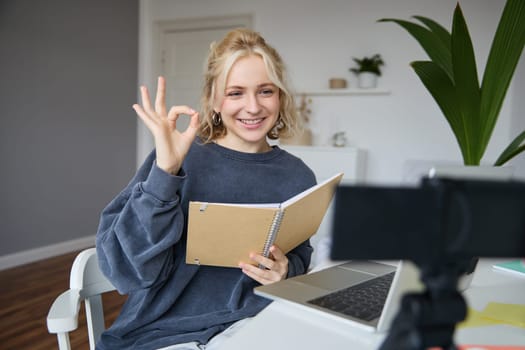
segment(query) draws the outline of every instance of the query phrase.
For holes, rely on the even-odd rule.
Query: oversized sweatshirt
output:
[[[259,284],[241,272],[240,268],[232,268],[190,265],[185,262],[188,201],[239,203],[277,203],[285,200],[315,184],[315,175],[301,160],[276,146],[266,153],[243,153],[222,147],[214,143],[204,144],[198,139],[193,144],[177,176],[168,174],[155,165],[155,151],[150,154],[127,186],[102,212],[96,242],[100,268],[121,294],[127,294],[128,298],[115,322],[103,334],[97,345],[97,350],[116,349],[155,349],[169,345],[193,341],[207,343],[210,338],[238,320],[255,315],[267,305],[269,301],[254,294],[252,289]],[[288,277],[306,273],[313,250],[307,240],[286,255],[289,260]]]

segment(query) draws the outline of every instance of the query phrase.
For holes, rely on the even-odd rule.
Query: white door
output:
[[[211,42],[221,40],[227,32],[234,28],[229,26],[221,28],[186,30],[164,32],[163,41],[161,73],[166,78],[167,84],[167,94],[166,99],[168,108],[173,105],[187,105],[200,112],[200,98],[204,80],[203,75]],[[182,117],[178,123],[177,128],[180,130],[185,130],[190,120],[186,117]]]

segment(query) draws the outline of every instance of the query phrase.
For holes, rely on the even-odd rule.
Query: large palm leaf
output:
[[[468,28],[459,4],[455,8],[451,33],[434,20],[421,16],[414,17],[424,25],[403,20],[386,18],[379,22],[395,22],[404,28],[418,41],[429,57],[431,61],[412,62],[411,65],[444,114],[456,138],[466,165],[479,165],[490,139],[511,80],[525,44],[525,0],[508,0],[503,11],[492,45],[481,85],[479,84],[473,47]],[[525,135],[522,131],[497,160],[496,165],[500,165],[525,150],[524,141]]]

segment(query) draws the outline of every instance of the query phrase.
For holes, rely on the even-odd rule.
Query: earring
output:
[[[214,110],[212,117],[212,124],[215,126],[219,126],[222,122],[221,114],[219,112],[215,112]]]
[[[277,129],[280,130],[285,126],[283,121],[279,115],[276,125]]]
[[[282,128],[283,130],[284,124],[284,123],[281,118],[282,117],[279,117],[276,123],[272,129],[271,128],[270,134],[272,137],[277,138],[279,137],[279,133]]]

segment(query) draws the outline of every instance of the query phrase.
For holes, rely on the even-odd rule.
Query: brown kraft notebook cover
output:
[[[324,181],[304,191],[282,203],[260,204],[239,204],[196,202],[190,201],[189,210],[187,250],[186,263],[191,264],[198,264],[215,266],[238,267],[239,262],[256,264],[248,257],[251,251],[268,257],[270,245],[275,244],[287,253],[316,233],[324,217],[343,174],[339,173]]]

